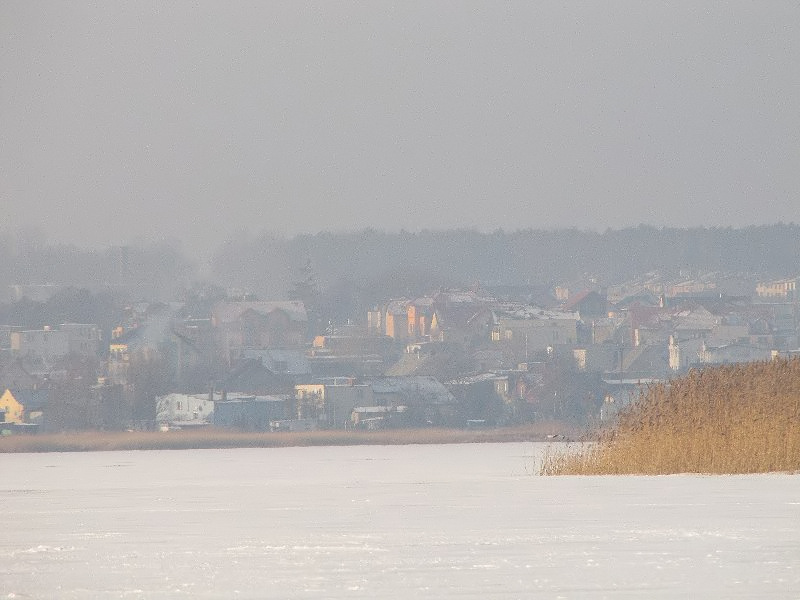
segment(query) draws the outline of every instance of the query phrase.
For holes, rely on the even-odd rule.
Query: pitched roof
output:
[[[299,322],[308,322],[308,317],[304,304],[300,301],[266,301],[232,302],[227,301],[218,303],[213,309],[213,313],[215,320],[218,324],[223,323],[230,323],[236,321],[247,311],[253,311],[262,315],[267,315],[276,310],[280,310],[286,313],[292,321]]]
[[[561,305],[561,310],[570,312],[577,310],[578,305],[591,295],[594,294],[599,297],[601,296],[595,291],[588,289],[586,289],[576,294],[571,296],[570,296],[568,300]]]
[[[16,401],[20,403],[25,409],[27,411],[43,409],[48,403],[48,393],[47,389],[29,390],[31,389],[8,389]]]
[[[453,396],[441,382],[432,376],[388,376],[371,379],[367,382],[371,385],[374,394],[386,394],[397,393],[403,395],[407,398],[416,398],[424,399],[436,404],[453,402]]]

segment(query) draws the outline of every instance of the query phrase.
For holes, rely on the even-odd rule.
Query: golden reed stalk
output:
[[[542,474],[555,475],[712,473],[727,474],[800,471],[800,358],[733,365],[692,371],[683,378],[652,386],[642,391],[638,400],[622,413],[614,428],[600,433],[597,443],[588,444],[576,452],[548,453],[541,469]]]

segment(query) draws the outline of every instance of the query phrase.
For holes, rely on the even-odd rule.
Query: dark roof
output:
[[[46,389],[31,390],[29,389],[9,389],[9,390],[16,400],[23,406],[26,411],[37,410],[44,408],[48,402],[48,394]]]
[[[291,379],[287,376],[275,373],[265,366],[260,359],[252,358],[250,359],[243,359],[237,363],[233,370],[216,385],[217,389],[223,389],[229,392],[238,392],[251,394],[264,393],[280,393],[290,388],[292,384]]]
[[[590,290],[586,289],[574,295],[570,296],[566,302],[561,306],[562,310],[569,311],[574,311],[577,306],[592,293],[597,293]]]

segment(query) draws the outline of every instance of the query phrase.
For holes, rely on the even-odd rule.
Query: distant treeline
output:
[[[378,289],[391,296],[420,293],[442,285],[515,285],[524,284],[549,286],[590,275],[606,286],[655,270],[670,273],[716,271],[759,274],[764,277],[778,277],[794,274],[800,264],[800,226],[791,223],[738,228],[661,229],[648,226],[608,231],[602,233],[572,229],[480,233],[473,230],[460,230],[387,233],[371,229],[350,233],[322,233],[283,239],[269,235],[237,240],[222,247],[215,255],[213,269],[216,279],[225,286],[249,281],[250,287],[276,285],[290,286],[305,264],[310,265],[324,288],[349,280],[367,291]]]
[[[800,263],[800,226],[791,223],[739,228],[658,228],[647,226],[598,232],[569,229],[482,233],[472,230],[429,231],[389,233],[370,229],[349,233],[323,233],[286,238],[272,234],[241,236],[224,243],[213,252],[210,269],[201,274],[195,258],[180,251],[180,244],[115,246],[102,250],[87,250],[75,246],[53,245],[9,232],[0,234],[0,285],[49,283],[94,288],[105,285],[123,287],[141,299],[172,299],[200,276],[223,287],[235,287],[262,297],[279,298],[291,293],[300,283],[318,287],[327,294],[369,303],[380,297],[417,294],[446,285],[508,285],[513,284],[550,285],[590,275],[602,284],[612,284],[655,270],[669,273],[711,271],[754,273],[764,277],[795,275]]]
[[[22,286],[19,291],[24,294],[26,286],[54,285],[108,291],[120,290],[124,294],[135,292],[134,299],[169,299],[173,297],[173,293],[195,277],[195,269],[191,259],[180,252],[177,246],[164,243],[147,245],[115,245],[102,249],[86,249],[73,245],[48,243],[41,234],[29,236],[19,232],[0,231],[0,302],[6,301],[11,291],[8,286],[16,285]]]

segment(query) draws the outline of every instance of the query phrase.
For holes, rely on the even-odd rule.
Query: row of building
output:
[[[77,376],[58,360],[70,356],[104,358],[105,364],[98,380],[83,388],[79,409],[58,417],[64,422],[107,428],[124,426],[131,419],[135,381],[131,369],[137,359],[157,357],[169,374],[174,394],[146,400],[155,408],[153,421],[166,426],[216,425],[261,430],[276,422],[282,427],[335,427],[398,424],[463,426],[475,422],[500,423],[547,413],[550,418],[564,413],[563,402],[595,414],[640,383],[664,380],[697,366],[768,359],[797,351],[799,314],[794,279],[762,283],[751,296],[731,295],[711,279],[673,283],[669,288],[650,279],[643,284],[602,288],[589,281],[548,291],[529,286],[464,290],[444,290],[422,297],[393,299],[367,312],[364,324],[328,325],[325,331],[313,331],[305,305],[299,301],[223,300],[214,304],[207,313],[189,315],[182,304],[140,304],[129,307],[123,321],[106,337],[97,325],[68,323],[33,331],[8,328],[0,331],[0,388],[5,390],[0,423],[34,424],[53,412],[54,398],[42,401],[47,389],[70,387]],[[211,387],[225,392],[195,395],[183,393]],[[588,373],[587,384],[579,388],[571,384]],[[570,376],[555,377],[568,364]],[[211,406],[198,404],[203,397]]]
[[[487,421],[488,415],[477,411],[466,402],[466,382],[451,382],[446,385],[429,376],[400,376],[396,377],[332,377],[296,384],[289,395],[262,395],[237,392],[210,392],[203,394],[170,394],[156,398],[157,419],[160,429],[193,427],[211,425],[252,431],[362,428],[371,429],[427,425],[450,426],[462,425],[469,421]],[[495,394],[495,401],[500,407],[509,401],[506,376],[504,385],[480,391]]]

